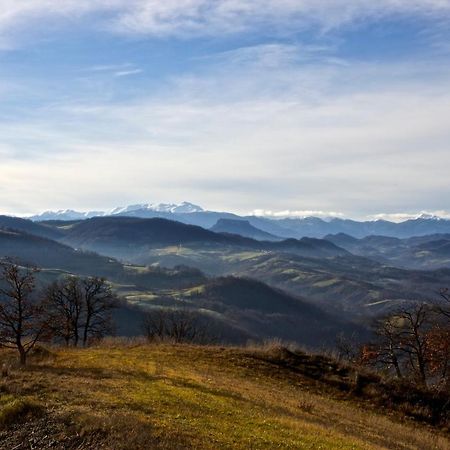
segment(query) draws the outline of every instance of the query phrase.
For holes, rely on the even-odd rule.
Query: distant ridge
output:
[[[288,239],[277,242],[264,242],[234,234],[223,234],[214,232],[195,225],[189,225],[176,221],[158,218],[147,219],[128,217],[118,217],[112,216],[93,218],[76,223],[66,230],[63,242],[76,248],[82,248],[117,257],[132,256],[137,253],[142,253],[147,248],[157,248],[163,246],[173,246],[193,244],[204,246],[218,246],[237,247],[261,250],[291,252],[313,257],[345,256],[347,251],[328,241],[314,238]]]
[[[41,222],[55,220],[82,220],[95,217],[116,216],[123,216],[141,218],[162,218],[176,221],[209,229],[215,226],[222,219],[237,221],[247,221],[251,227],[257,228],[261,232],[281,238],[299,238],[303,237],[322,238],[328,235],[343,233],[356,238],[362,238],[372,235],[405,238],[435,234],[441,234],[450,233],[450,220],[429,214],[423,214],[415,218],[398,223],[385,220],[359,221],[341,218],[332,218],[324,219],[316,217],[288,218],[279,218],[255,216],[241,216],[228,212],[208,211],[197,205],[187,202],[183,202],[178,204],[154,203],[139,204],[116,208],[108,211],[77,212],[72,210],[50,211],[30,217],[31,220]]]
[[[16,217],[4,216],[0,216],[0,229],[11,229],[23,232],[37,236],[50,239],[56,239],[61,238],[62,234],[59,230],[43,225],[44,224],[35,223],[30,220],[25,219]]]
[[[423,236],[402,239],[393,237],[381,236],[369,236],[359,239],[355,238],[343,233],[332,235],[328,235],[324,239],[354,254],[375,260],[379,262],[409,269],[433,269],[446,268],[450,267],[450,234],[434,234]]]
[[[121,215],[135,215],[136,213],[145,214],[145,212],[164,213],[179,213],[184,214],[205,211],[200,206],[187,202],[183,202],[179,204],[153,203],[138,204],[121,207],[117,207],[108,211],[95,211],[81,212],[69,209],[67,209],[56,211],[47,211],[40,214],[29,217],[30,220],[36,221],[59,220],[77,220],[98,217]]]
[[[211,231],[222,233],[227,233],[236,234],[258,240],[277,241],[283,239],[279,237],[261,230],[254,226],[247,220],[219,219],[215,225],[211,229]]]

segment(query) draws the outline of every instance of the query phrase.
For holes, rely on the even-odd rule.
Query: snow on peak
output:
[[[205,211],[204,209],[197,205],[187,202],[183,202],[179,204],[169,203],[150,203],[129,205],[124,207],[117,207],[111,210],[105,211],[96,211],[80,212],[69,209],[54,211],[47,211],[35,216],[30,217],[30,219],[39,221],[48,220],[77,220],[101,216],[122,215],[126,215],[130,213],[135,213],[139,211],[148,211],[164,213],[192,213]]]
[[[124,207],[119,207],[114,209],[109,212],[110,215],[115,215],[119,214],[123,215],[127,213],[143,210],[158,212],[175,213],[187,213],[200,212],[205,211],[200,206],[187,202],[183,202],[179,204],[165,203],[155,203],[141,204],[131,205]]]
[[[428,213],[422,213],[417,217],[418,219],[435,220],[441,220],[442,218],[437,215]]]
[[[183,202],[179,204],[163,204],[155,205],[156,210],[161,211],[163,211],[175,213],[187,213],[200,212],[205,211],[200,206],[187,202]]]

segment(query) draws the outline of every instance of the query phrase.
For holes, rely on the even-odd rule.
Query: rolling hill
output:
[[[338,316],[358,318],[364,321],[372,316],[384,313],[406,302],[429,301],[437,298],[440,289],[450,285],[450,269],[440,269],[432,271],[403,269],[381,264],[366,258],[354,256],[348,256],[324,259],[315,259],[286,254],[265,254],[243,259],[236,262],[229,268],[230,272],[260,280],[294,295],[302,296]]]
[[[35,265],[42,268],[50,268],[87,275],[91,275],[110,276],[122,270],[122,265],[111,258],[81,251],[77,251],[68,246],[49,239],[25,233],[15,230],[10,230],[0,229],[0,257],[8,257],[19,260],[24,263]]]
[[[56,228],[51,227],[44,224],[36,223],[30,220],[14,217],[8,216],[0,216],[0,229],[12,229],[31,234],[41,237],[52,239],[57,239],[62,237],[63,233]]]
[[[345,234],[327,235],[325,239],[341,247],[346,249],[353,254],[363,256],[383,263],[405,268],[414,269],[425,269],[429,270],[450,267],[450,234],[437,234],[404,239],[382,236],[369,236],[361,239],[357,239]]]
[[[313,238],[289,239],[278,242],[263,242],[243,236],[217,233],[200,227],[163,219],[146,219],[123,217],[106,217],[104,218],[93,218],[72,224],[66,231],[62,241],[76,248],[81,248],[124,259],[135,260],[146,263],[145,256],[148,250],[156,248],[187,246],[191,245],[198,249],[221,248],[225,250],[232,248],[245,248],[266,251],[273,251],[292,252],[313,257],[323,257],[345,255],[347,251],[336,246],[330,242]]]
[[[304,341],[320,330],[320,320],[325,325],[321,332],[329,342],[338,329],[350,329],[354,320],[365,322],[375,315],[383,313],[405,302],[429,300],[443,287],[450,286],[450,270],[409,270],[393,267],[387,258],[388,252],[402,245],[445,256],[447,236],[418,237],[405,240],[383,237],[370,237],[360,240],[344,234],[335,237],[337,243],[352,250],[363,242],[365,248],[374,248],[379,256],[385,248],[383,258],[369,254],[372,259],[352,254],[331,242],[312,238],[292,239],[276,242],[260,241],[235,235],[217,233],[199,227],[162,219],[145,219],[122,217],[104,217],[80,221],[45,223],[45,227],[63,235],[59,242],[14,230],[3,230],[0,234],[0,256],[15,256],[40,266],[47,271],[56,270],[82,275],[99,275],[107,277],[113,284],[118,294],[139,306],[189,307],[208,317],[228,338],[234,334],[241,340],[249,338],[261,339],[269,336]],[[255,285],[251,288],[241,280],[235,279],[227,291],[222,285],[223,292],[234,292],[233,296],[217,297],[209,283],[218,282],[195,269],[203,271],[210,277],[233,275],[240,278],[250,278],[267,284],[261,290]],[[326,312],[319,321],[314,321],[307,305],[316,304]],[[289,300],[297,302],[298,310],[289,312],[284,302]],[[254,308],[248,303],[250,292],[261,302]],[[269,298],[274,311],[265,310],[263,298]],[[129,261],[125,265],[112,257]],[[270,291],[273,287],[285,291],[281,294],[275,290]],[[234,299],[239,299],[241,306],[233,304]],[[104,253],[109,256],[101,256],[91,251]]]
[[[216,280],[207,278],[197,270],[185,267],[167,269],[156,267],[127,266],[111,258],[81,251],[51,240],[12,230],[0,230],[0,257],[17,257],[21,262],[33,264],[43,269],[39,276],[41,282],[48,282],[65,274],[88,276],[98,275],[108,278],[118,295],[125,298],[131,304],[141,307],[174,307],[182,309],[188,307],[199,314],[220,341],[236,343],[245,343],[249,338],[257,341],[274,337],[292,340],[303,344],[332,345],[337,333],[357,329],[354,325],[332,317],[303,301],[298,300],[259,282],[234,278]],[[116,314],[118,332],[128,335],[140,335],[142,331],[142,311],[128,308],[125,303]],[[199,285],[202,291],[202,295],[191,294],[198,292]]]
[[[13,230],[0,230],[0,258],[8,258],[17,259],[20,263],[33,265],[42,269],[41,278],[50,280],[63,274],[71,274],[83,276],[101,276],[117,284],[131,286],[140,289],[156,289],[181,288],[204,282],[205,276],[198,270],[185,267],[179,267],[168,269],[153,267],[127,266],[110,257],[99,255],[95,253],[76,250],[64,244],[47,239]]]
[[[250,339],[259,342],[265,339],[281,339],[285,341],[295,342],[313,349],[331,348],[335,343],[337,336],[341,333],[362,341],[369,338],[370,333],[365,329],[343,318],[327,313],[303,299],[273,288],[260,281],[234,277],[212,278],[203,283],[186,289],[166,291],[150,296],[125,291],[121,293],[129,302],[149,311],[154,311],[155,307],[178,308],[198,313],[198,317],[213,339],[222,342],[244,344]]]

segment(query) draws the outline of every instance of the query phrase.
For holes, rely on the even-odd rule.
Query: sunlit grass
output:
[[[46,405],[60,415],[70,415],[80,429],[93,430],[101,428],[107,431],[108,436],[114,436],[115,448],[141,448],[143,434],[156,441],[153,448],[187,448],[209,449],[226,448],[249,449],[300,448],[335,449],[400,448],[447,448],[448,442],[444,438],[435,436],[424,428],[396,423],[381,415],[365,410],[354,404],[331,398],[312,382],[301,377],[285,376],[282,368],[275,368],[252,357],[249,351],[225,348],[163,345],[148,346],[142,345],[113,346],[83,350],[69,349],[56,349],[50,359],[36,363],[28,370],[16,374],[11,384],[26,391],[30,400]],[[0,406],[11,401],[11,394],[0,394]],[[132,424],[133,432],[128,438],[123,428],[124,424]]]

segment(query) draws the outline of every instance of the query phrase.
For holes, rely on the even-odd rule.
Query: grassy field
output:
[[[0,448],[16,450],[34,448],[87,449],[278,449],[449,449],[450,443],[444,432],[402,417],[399,413],[386,413],[371,403],[314,378],[313,372],[308,376],[276,362],[278,349],[241,349],[162,344],[157,345],[114,343],[84,350],[70,349],[43,350],[34,356],[26,370],[13,369],[9,376],[0,381]],[[7,353],[0,353],[0,361],[12,357]],[[314,366],[313,359],[304,362]]]

